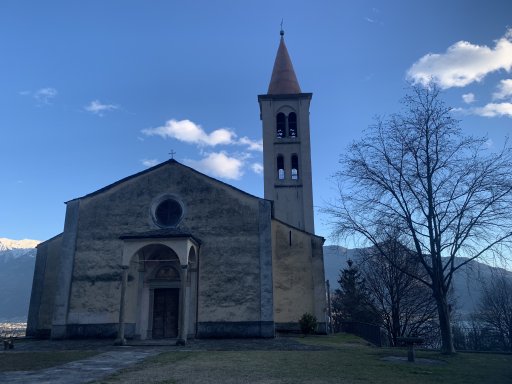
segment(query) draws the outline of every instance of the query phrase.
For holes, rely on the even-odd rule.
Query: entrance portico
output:
[[[188,335],[195,335],[197,292],[198,258],[200,241],[190,234],[174,229],[167,229],[137,234],[124,235],[119,238],[123,241],[123,248],[121,268],[123,269],[120,303],[118,335],[116,340],[116,344],[124,344],[127,307],[131,304],[132,317],[135,316],[135,336],[142,339],[151,338],[177,338],[177,344],[185,345]],[[131,287],[128,291],[129,279]]]

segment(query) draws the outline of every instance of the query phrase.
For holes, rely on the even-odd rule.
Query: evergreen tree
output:
[[[347,260],[348,267],[340,271],[340,275],[338,280],[339,288],[335,290],[334,298],[332,303],[334,320],[338,330],[342,321],[350,321],[376,324],[380,324],[380,317],[375,307],[367,290],[364,279],[359,270],[354,264],[352,260]]]

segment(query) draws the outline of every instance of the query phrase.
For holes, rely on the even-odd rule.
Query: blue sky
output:
[[[169,152],[174,149],[176,159],[255,195],[263,196],[261,133],[257,95],[266,93],[279,40],[279,24],[284,18],[285,39],[303,92],[313,92],[311,115],[313,182],[316,209],[337,196],[331,176],[338,168],[338,158],[350,142],[360,137],[375,116],[397,112],[408,82],[434,77],[445,91],[444,97],[467,134],[487,135],[491,146],[500,146],[512,128],[512,2],[500,0],[362,1],[96,1],[0,1],[0,237],[46,239],[63,230],[65,203],[169,158]],[[326,218],[316,211],[316,233],[328,237]]]

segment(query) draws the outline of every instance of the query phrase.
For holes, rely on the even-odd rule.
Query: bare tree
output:
[[[495,274],[491,280],[482,286],[482,297],[480,303],[477,317],[482,324],[490,328],[496,335],[502,346],[505,350],[512,351],[512,278],[503,270]]]
[[[392,237],[381,243],[380,251],[373,247],[368,249],[363,256],[364,261],[361,265],[361,270],[365,278],[368,289],[374,299],[375,304],[381,315],[384,324],[390,336],[390,345],[397,346],[397,338],[407,336],[417,336],[427,339],[436,333],[433,329],[437,324],[436,304],[432,297],[431,290],[412,276],[417,275],[427,280],[428,276],[422,271],[422,267],[412,252],[401,244],[397,237]]]
[[[361,237],[379,250],[379,239],[391,228],[400,227],[404,245],[413,250],[429,279],[414,275],[416,279],[429,287],[436,302],[444,353],[454,353],[448,300],[447,298],[454,274],[461,266],[478,257],[486,257],[501,251],[504,246],[509,246],[512,236],[512,217],[510,210],[512,206],[511,154],[507,145],[497,152],[489,151],[486,138],[465,137],[440,97],[438,87],[431,85],[427,87],[412,87],[411,91],[404,99],[404,112],[394,115],[388,120],[379,119],[366,133],[364,138],[353,143],[341,158],[342,170],[337,173],[340,186],[340,200],[325,210],[333,217],[334,234]]]

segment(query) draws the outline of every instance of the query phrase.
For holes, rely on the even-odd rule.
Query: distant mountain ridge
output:
[[[18,249],[31,249],[36,247],[42,241],[28,239],[16,240],[14,240],[6,238],[0,238],[0,251],[4,251]]]
[[[35,247],[41,242],[35,240],[15,240],[0,238],[0,321],[26,321],[30,298],[35,261],[37,251]],[[492,277],[492,272],[494,268],[473,260],[468,267],[455,274],[454,285],[454,293],[457,300],[457,311],[463,315],[471,313],[475,310],[481,295],[480,290],[480,281],[489,281]],[[337,281],[340,269],[347,268],[347,259],[352,259],[356,264],[364,249],[348,249],[343,247],[330,245],[324,247],[325,278],[329,280],[332,291],[338,287]],[[512,279],[512,272],[509,273]]]
[[[27,239],[19,240],[15,240],[4,238],[0,238],[0,321],[26,321],[30,298],[33,275],[35,263],[35,257],[37,252],[36,247],[41,241]]]
[[[490,266],[479,262],[475,260],[470,262],[454,274],[453,285],[453,295],[456,301],[455,309],[463,317],[475,312],[481,297],[481,286],[482,282],[488,282],[492,279],[493,273],[501,269],[499,268]],[[349,249],[339,246],[331,245],[329,246],[324,246],[324,257],[325,279],[330,281],[331,290],[338,288],[338,281],[339,271],[347,267],[347,260],[352,259],[357,265],[362,253],[367,249]],[[505,272],[512,280],[512,272],[507,271]]]

